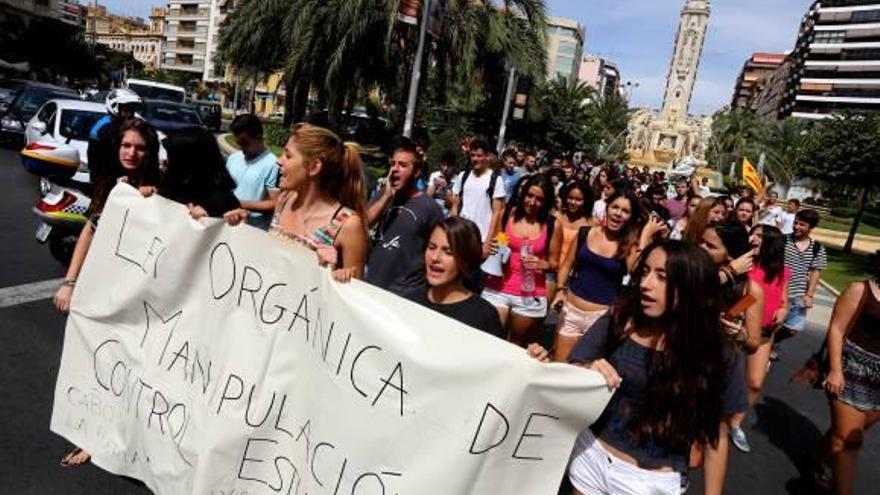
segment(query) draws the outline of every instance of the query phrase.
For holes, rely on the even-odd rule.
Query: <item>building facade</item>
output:
[[[750,105],[750,109],[760,116],[774,120],[780,119],[782,109],[787,95],[791,89],[790,81],[792,74],[792,59],[788,55],[781,64],[771,73],[764,80],[761,89],[755,94]]]
[[[588,85],[605,97],[609,96],[620,91],[620,85],[621,79],[619,70],[615,63],[591,54],[585,54],[582,58],[579,69],[578,80]]]
[[[99,44],[105,45],[114,50],[129,53],[148,70],[159,69],[162,53],[164,21],[164,8],[160,7],[151,9],[151,23],[147,24],[143,19],[136,17],[120,16],[109,14],[104,6],[97,6],[87,8],[87,36]]]
[[[734,109],[753,110],[757,96],[764,90],[767,80],[786,59],[786,54],[766,53],[755,53],[745,62],[737,79],[730,107]]]
[[[834,113],[846,110],[880,110],[880,0],[821,0],[813,3],[803,19],[795,48],[792,54],[792,65],[789,87],[779,113],[780,117],[791,116],[808,119],[823,119]]]
[[[191,72],[206,82],[214,82],[224,80],[225,68],[216,58],[216,52],[219,35],[220,26],[234,6],[233,0],[169,0],[167,4],[165,26],[165,44],[163,49],[161,65],[163,69]]]
[[[79,4],[79,0],[58,0],[57,9],[57,15],[58,19],[67,24],[81,28],[85,28],[86,22],[86,16],[85,7]]]
[[[581,59],[583,53],[584,31],[583,27],[576,20],[548,17],[547,56],[547,74],[548,80],[554,80],[561,77],[569,81],[574,81],[578,80]]]

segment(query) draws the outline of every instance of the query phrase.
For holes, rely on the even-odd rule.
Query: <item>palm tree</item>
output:
[[[611,161],[621,158],[624,154],[630,114],[627,100],[615,92],[603,97],[594,99],[589,106],[590,124],[595,127],[600,139],[604,144],[594,158],[603,161]]]
[[[709,152],[707,158],[710,163],[715,163],[720,167],[732,162],[737,162],[744,156],[749,156],[754,161],[763,152],[769,129],[768,123],[762,118],[753,113],[739,110],[729,110],[715,115],[712,126],[712,137],[708,146]]]
[[[767,164],[768,172],[777,182],[786,187],[790,186],[795,177],[795,172],[808,137],[807,126],[801,119],[788,118],[771,126],[766,142]]]
[[[244,0],[228,18],[221,35],[219,50],[224,60],[239,66],[257,65],[260,71],[284,69],[289,106],[286,118],[302,117],[309,91],[314,87],[321,102],[327,104],[331,122],[360,95],[375,87],[383,88],[388,94],[402,94],[407,82],[405,75],[414,46],[415,29],[397,22],[398,0]],[[521,72],[543,76],[545,11],[544,0],[505,0],[500,8],[488,0],[447,0],[443,18],[444,28],[439,39],[429,47],[427,60],[442,75],[444,103],[469,91],[477,93],[486,79],[479,69],[487,57],[502,55]]]

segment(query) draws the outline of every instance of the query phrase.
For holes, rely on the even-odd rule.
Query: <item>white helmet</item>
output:
[[[114,89],[107,95],[105,102],[107,110],[112,116],[117,117],[119,114],[119,107],[123,105],[131,105],[133,104],[141,106],[143,102],[141,98],[135,92],[128,89]]]

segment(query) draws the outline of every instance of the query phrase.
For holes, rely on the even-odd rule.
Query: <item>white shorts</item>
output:
[[[608,453],[595,438],[590,430],[586,429],[579,435],[573,451],[568,470],[569,478],[572,484],[581,494],[589,495],[681,495],[681,475],[676,472],[662,472],[646,470],[617,458]]]
[[[497,308],[507,309],[519,315],[531,318],[544,318],[547,313],[547,302],[545,297],[521,296],[517,296],[511,295],[486,288],[481,292],[481,297]]]

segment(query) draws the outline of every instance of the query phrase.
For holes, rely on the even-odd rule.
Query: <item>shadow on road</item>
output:
[[[770,443],[785,454],[799,473],[799,477],[790,479],[786,483],[786,490],[791,495],[817,494],[827,493],[817,489],[812,481],[811,466],[811,457],[824,432],[820,430],[811,420],[780,400],[773,397],[765,397],[762,403],[756,404],[755,409],[757,419],[756,428],[761,430],[767,437]]]

